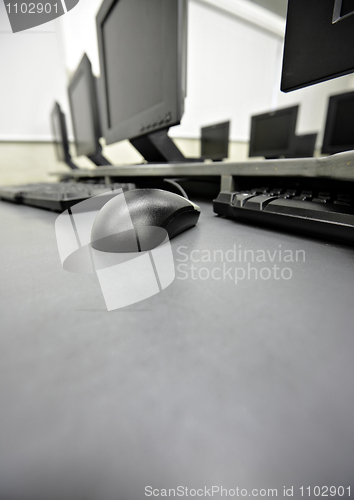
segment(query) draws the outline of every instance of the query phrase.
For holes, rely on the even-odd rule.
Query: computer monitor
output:
[[[279,157],[292,155],[293,151],[293,144],[295,133],[298,110],[299,106],[298,105],[257,115],[251,117],[251,126],[249,152],[249,157],[259,156],[263,156],[267,159],[279,158]]]
[[[110,163],[102,154],[102,148],[99,141],[101,134],[96,79],[93,74],[90,60],[85,53],[68,85],[68,93],[77,156],[85,155],[98,166],[110,165]]]
[[[228,121],[226,122],[220,123],[204,127],[201,128],[201,155],[202,159],[210,159],[214,161],[220,161],[228,157],[229,143],[229,134],[230,122]]]
[[[352,48],[354,44],[354,0],[288,0],[287,18],[283,60],[281,90],[287,92],[350,73],[354,72],[354,52]]]
[[[101,76],[103,85],[103,106],[102,113],[104,134],[107,145],[127,138],[148,162],[160,162],[185,161],[184,157],[167,134],[169,127],[179,124],[183,114],[186,91],[187,0],[104,0],[96,18]]]
[[[65,115],[62,111],[60,107],[59,103],[55,102],[53,109],[51,113],[51,125],[54,141],[57,158],[60,161],[64,162],[72,169],[79,169],[72,161],[71,156],[69,150],[69,142],[67,132]]]
[[[317,136],[317,133],[308,134],[296,135],[293,141],[293,150],[289,155],[285,155],[286,158],[300,158],[313,157],[314,155]]]
[[[353,125],[354,109],[354,92],[341,93],[343,94],[334,95],[329,98],[327,113],[324,136],[322,146],[321,153],[326,154],[332,154],[344,151],[354,150],[354,129]]]

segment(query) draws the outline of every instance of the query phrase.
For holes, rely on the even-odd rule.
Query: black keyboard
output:
[[[277,227],[282,230],[289,230],[324,238],[329,238],[347,243],[354,244],[354,197],[350,192],[343,193],[294,188],[296,189],[272,188],[254,188],[256,189],[242,190],[233,192],[227,191],[221,191],[218,196],[213,202],[214,212],[220,215],[258,224],[263,224]]]
[[[108,195],[115,189],[129,190],[135,188],[135,184],[129,183],[95,184],[80,182],[61,182],[57,183],[41,183],[12,186],[6,186],[0,187],[0,199],[4,200],[59,212],[63,211],[75,204],[94,196],[106,193]]]

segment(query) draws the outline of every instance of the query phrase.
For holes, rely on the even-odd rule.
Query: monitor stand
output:
[[[168,128],[146,134],[146,135],[138,137],[134,139],[130,139],[130,142],[144,158],[149,163],[172,163],[179,162],[177,163],[190,162],[200,162],[204,160],[197,158],[186,158],[167,134],[169,129]]]
[[[87,157],[95,164],[95,165],[99,167],[104,166],[113,165],[100,153],[102,152],[98,152],[94,154]]]
[[[65,157],[64,161],[65,163],[70,169],[75,170],[79,169],[79,167],[73,163],[70,153],[68,151],[64,151],[64,155]]]
[[[80,168],[72,162],[71,159],[66,159],[65,162],[68,167],[73,170],[77,170]]]

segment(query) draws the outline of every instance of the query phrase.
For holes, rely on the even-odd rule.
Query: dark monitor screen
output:
[[[228,157],[229,139],[229,133],[230,121],[221,123],[201,128],[201,157],[204,159],[221,160]]]
[[[285,155],[285,157],[290,158],[305,158],[314,156],[315,149],[317,136],[317,132],[312,134],[308,134],[296,135],[293,142],[293,151],[289,155]]]
[[[354,129],[353,125],[354,107],[354,92],[349,92],[332,96],[329,99],[326,122],[322,147],[321,152],[331,154],[354,149]]]
[[[299,105],[292,107],[286,108],[258,115],[252,116],[251,121],[249,156],[263,156],[266,158],[277,158],[281,156],[286,156],[293,153],[293,142],[295,135],[296,123]]]
[[[65,116],[61,110],[60,105],[56,102],[53,109],[51,113],[51,127],[54,140],[56,154],[59,161],[66,161],[67,156],[69,153],[69,145],[66,126]]]
[[[97,27],[101,74],[104,94],[103,105],[103,129],[107,144],[126,139],[130,139],[180,123],[184,107],[186,59],[186,0],[104,0],[97,16]]]
[[[100,137],[95,78],[92,73],[91,63],[85,53],[68,86],[68,93],[72,120],[76,147],[76,152],[78,156],[83,155],[90,156],[101,151],[101,147],[99,143],[99,135]]]
[[[54,107],[51,113],[51,127],[56,151],[57,159],[66,163],[69,168],[74,169],[79,168],[72,162],[70,153],[69,148],[69,142],[67,132],[66,124],[65,115],[62,111],[59,104],[55,101]]]
[[[354,71],[354,27],[354,0],[288,0],[287,20],[283,59],[281,90],[286,92],[350,73]]]

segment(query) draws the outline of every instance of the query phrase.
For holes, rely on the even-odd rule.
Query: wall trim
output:
[[[20,142],[43,143],[52,143],[55,141],[51,135],[44,135],[24,134],[0,134],[0,142]],[[69,135],[69,142],[73,142],[73,138]]]

